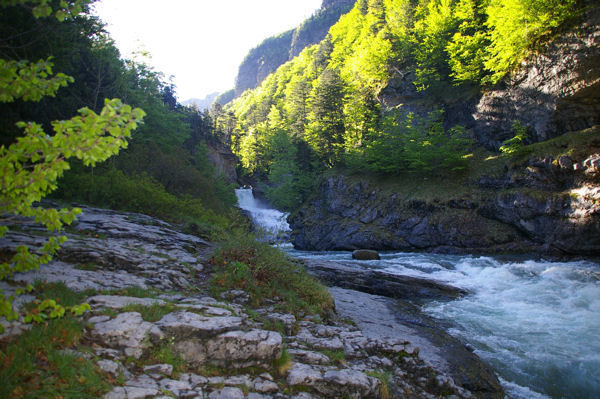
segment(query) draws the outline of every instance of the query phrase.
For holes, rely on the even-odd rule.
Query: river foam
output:
[[[451,325],[449,332],[472,346],[478,355],[493,365],[500,375],[509,397],[522,399],[539,398],[600,398],[600,340],[597,335],[600,330],[600,265],[589,261],[553,262],[528,259],[522,256],[511,259],[503,258],[413,253],[382,253],[379,261],[356,262],[352,260],[349,252],[312,252],[287,249],[293,256],[316,258],[341,262],[350,262],[395,274],[433,279],[466,289],[472,293],[464,298],[448,302],[429,302],[421,305],[424,312]]]

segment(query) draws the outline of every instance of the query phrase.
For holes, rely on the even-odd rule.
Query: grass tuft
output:
[[[147,306],[137,304],[133,304],[127,305],[118,313],[129,312],[137,312],[141,314],[142,318],[146,321],[151,322],[155,322],[159,320],[164,316],[177,310],[176,306],[170,303],[162,304],[157,303]]]
[[[250,297],[249,305],[257,307],[267,300],[274,301],[277,309],[299,316],[307,314],[317,314],[327,318],[333,308],[333,301],[326,287],[308,274],[306,270],[293,261],[282,251],[265,243],[259,242],[246,234],[236,234],[221,246],[213,257],[210,262],[214,273],[210,282],[211,293],[216,296],[225,291],[235,289],[240,289],[246,291]]]
[[[63,351],[78,344],[82,336],[84,328],[83,322],[71,316],[67,316],[61,319],[51,320],[44,324],[33,325],[31,329],[10,341],[0,344],[0,397],[16,399],[59,398],[67,399],[101,397],[110,387],[103,374],[93,362],[82,357]]]

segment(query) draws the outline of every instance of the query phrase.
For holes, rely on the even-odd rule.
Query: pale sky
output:
[[[223,92],[233,87],[238,67],[249,50],[268,37],[285,31],[298,25],[320,7],[322,0],[112,0],[101,0],[95,5],[96,13],[107,25],[107,29],[125,58],[131,58],[131,53],[140,49],[148,50],[152,58],[150,62],[155,69],[164,73],[165,77],[173,75],[179,101],[191,98],[202,98],[213,91]]]

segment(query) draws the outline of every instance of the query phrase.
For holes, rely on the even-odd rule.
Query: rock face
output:
[[[296,248],[312,250],[353,250],[361,248],[389,249],[411,251],[434,251],[446,253],[461,253],[534,252],[554,254],[597,255],[600,251],[600,189],[595,182],[596,170],[593,155],[585,160],[562,162],[549,158],[529,160],[523,167],[509,171],[501,178],[483,177],[474,182],[464,182],[470,187],[465,195],[447,196],[426,200],[405,198],[403,194],[388,191],[363,181],[340,176],[326,178],[321,181],[316,195],[287,219],[292,229],[291,239]],[[589,165],[586,169],[577,169],[570,164]]]
[[[232,152],[230,146],[224,143],[208,141],[207,143],[208,149],[207,155],[210,161],[219,175],[223,176],[228,183],[235,183],[238,178],[236,167],[238,161],[236,156]]]
[[[298,55],[304,48],[322,41],[325,37],[330,27],[337,22],[340,17],[351,9],[356,0],[324,0],[321,9],[297,28],[267,39],[258,46],[250,51],[240,66],[235,84],[235,97],[239,96],[245,91],[256,87],[270,74],[283,64]]]
[[[504,79],[497,88],[483,95],[476,107],[473,117],[475,121],[475,133],[478,141],[491,148],[498,148],[504,140],[514,136],[512,125],[516,119],[526,126],[533,142],[546,140],[569,131],[578,131],[600,123],[600,7],[596,6],[586,11],[587,19],[575,28],[559,35],[522,63],[521,68],[515,74]]]
[[[165,222],[145,215],[82,207],[83,212],[72,226],[73,232],[66,234],[69,238],[51,263],[44,268],[44,275],[34,272],[16,276],[16,281],[25,281],[31,283],[37,279],[51,281],[66,281],[68,286],[77,290],[94,289],[120,289],[128,286],[157,287],[164,289],[184,288],[190,286],[189,274],[202,271],[201,254],[211,250],[212,245],[198,237],[176,231]],[[11,233],[2,239],[2,247],[12,252],[20,244],[36,246],[43,241],[44,237],[20,233]]]
[[[491,150],[497,150],[504,141],[514,136],[513,123],[518,120],[527,130],[529,143],[543,141],[570,131],[576,131],[588,128],[600,123],[600,6],[591,3],[581,18],[572,28],[563,30],[522,62],[518,70],[502,79],[497,85],[468,98],[461,98],[456,101],[448,100],[446,104],[431,104],[426,93],[417,91],[414,84],[415,76],[413,71],[409,69],[394,71],[387,85],[378,95],[379,102],[386,108],[398,107],[406,113],[410,112],[422,116],[435,109],[443,107],[445,111],[445,124],[449,128],[459,124],[470,130],[477,142]]]

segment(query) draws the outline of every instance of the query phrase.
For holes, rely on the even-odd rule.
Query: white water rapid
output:
[[[240,208],[248,212],[256,226],[260,227],[266,232],[266,238],[272,241],[277,240],[287,239],[290,228],[286,219],[288,215],[270,207],[261,201],[255,198],[251,189],[236,189],[235,192],[238,200],[238,204]]]
[[[510,258],[408,253],[382,253],[382,260],[359,262],[363,267],[374,268],[391,273],[439,280],[468,290],[472,293],[460,299],[447,302],[431,302],[420,304],[425,313],[445,321],[452,326],[449,332],[471,345],[479,356],[488,362],[497,370],[509,398],[520,399],[558,398],[573,399],[600,399],[600,264],[589,261],[555,262],[533,260],[524,256]],[[274,235],[289,231],[285,214],[267,207],[252,197],[252,190],[236,190],[240,207],[248,211],[256,223]],[[350,252],[315,252],[295,250],[288,244],[281,246],[292,256],[348,262],[353,262]]]
[[[497,371],[509,397],[517,399],[554,398],[600,399],[600,265],[587,261],[559,262],[536,261],[524,258],[503,259],[490,257],[456,256],[433,254],[399,253],[382,253],[382,260],[359,263],[365,267],[374,268],[396,274],[415,276],[443,281],[468,290],[473,293],[461,299],[445,302],[429,302],[421,305],[424,312],[452,325],[449,333],[470,344],[478,355],[492,365]],[[291,249],[287,252],[296,257],[313,257],[336,261],[353,262],[348,252],[310,252]]]

